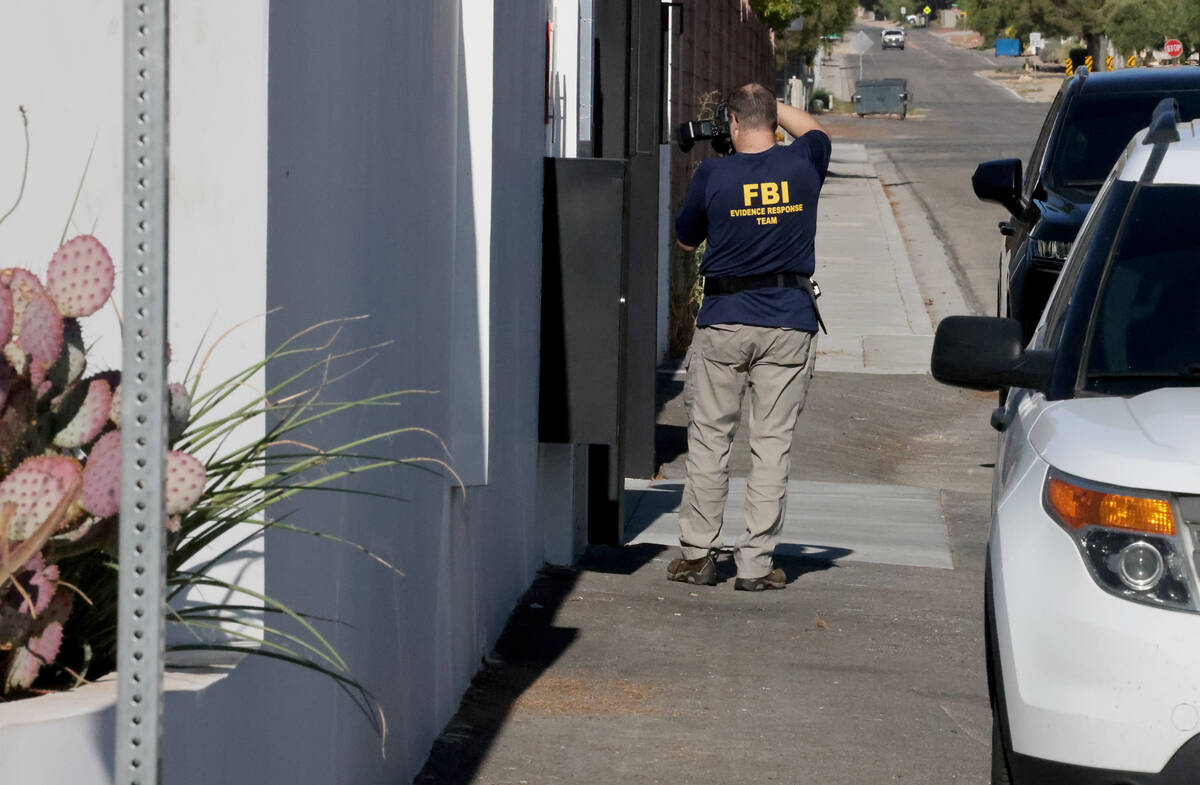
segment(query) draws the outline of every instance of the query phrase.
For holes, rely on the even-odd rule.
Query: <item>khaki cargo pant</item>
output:
[[[813,369],[816,341],[814,334],[797,330],[730,324],[697,328],[692,344],[686,382],[689,411],[687,478],[680,511],[682,554],[685,559],[698,559],[722,545],[721,531],[728,490],[728,466],[731,444],[740,421],[744,391],[750,390],[748,426],[751,463],[745,507],[746,530],[738,544],[735,559],[738,576],[749,579],[765,576],[772,568],[772,554],[784,521],[793,431],[804,404]]]

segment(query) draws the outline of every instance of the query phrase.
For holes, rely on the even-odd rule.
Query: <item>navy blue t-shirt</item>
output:
[[[736,153],[727,157],[703,161],[697,170],[676,221],[676,235],[684,245],[697,246],[707,237],[708,243],[699,273],[711,277],[748,276],[790,271],[811,276],[815,268],[816,203],[828,169],[832,143],[824,132],[813,130],[786,146],[778,145],[760,153]],[[814,331],[818,330],[810,296],[802,289],[771,287],[718,296],[705,295],[697,320],[698,326],[731,323]]]

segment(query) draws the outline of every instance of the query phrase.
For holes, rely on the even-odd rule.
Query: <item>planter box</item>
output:
[[[0,760],[5,782],[35,782],[39,785],[107,785],[112,782],[115,748],[115,705],[117,697],[117,677],[114,673],[74,690],[0,704]],[[187,662],[173,657],[176,666],[164,674],[164,698],[169,712],[196,712],[203,691],[228,676],[243,657],[224,652],[190,653]]]

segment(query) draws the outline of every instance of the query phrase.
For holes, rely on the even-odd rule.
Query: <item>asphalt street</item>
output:
[[[969,307],[979,312],[995,313],[996,275],[1001,239],[996,224],[1009,216],[999,204],[979,202],[971,189],[970,176],[981,161],[1015,157],[1026,161],[1050,104],[1025,101],[990,80],[975,76],[979,72],[1020,63],[1019,58],[995,57],[990,53],[956,48],[938,34],[926,29],[910,29],[905,50],[883,50],[879,44],[880,26],[868,25],[856,27],[872,37],[876,44],[861,58],[864,79],[907,78],[917,111],[904,121],[879,116],[866,118],[869,122],[828,115],[823,117],[836,137],[860,140],[891,158],[899,179],[884,182],[902,199],[908,193],[919,202],[937,238],[944,244],[949,263]],[[857,62],[848,70],[857,78]]]
[[[1027,156],[1047,105],[1027,102],[973,74],[996,66],[988,55],[956,49],[931,32],[917,30],[904,51],[871,49],[863,59],[864,77],[905,76],[918,110],[906,120],[829,114],[820,118],[835,140],[834,164],[819,208],[818,275],[832,286],[822,302],[830,328],[794,441],[786,546],[776,553],[790,580],[785,591],[750,594],[732,591],[732,563],[723,558],[717,587],[697,587],[664,580],[686,456],[686,413],[682,374],[669,368],[659,374],[657,433],[660,478],[628,482],[628,546],[591,549],[576,566],[546,569],[521,604],[416,782],[551,785],[559,783],[972,783],[988,783],[991,722],[983,660],[982,583],[995,433],[987,425],[995,396],[943,387],[925,371],[928,342],[938,319],[951,312],[991,311],[1002,209],[975,199],[969,175],[983,159]],[[736,499],[752,459],[743,433],[731,451],[731,504],[726,527],[737,530]],[[878,41],[879,26],[864,27]]]

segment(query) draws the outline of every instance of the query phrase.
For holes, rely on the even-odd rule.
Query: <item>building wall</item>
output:
[[[542,0],[287,0],[208,0],[172,4],[172,303],[175,352],[212,323],[216,332],[245,317],[279,309],[238,332],[224,356],[243,363],[319,320],[362,314],[339,338],[342,347],[371,347],[372,363],[326,389],[328,399],[361,398],[393,389],[417,390],[399,407],[381,407],[296,435],[310,443],[337,444],[393,427],[416,426],[437,432],[400,434],[372,450],[386,458],[445,458],[462,482],[430,463],[362,474],[344,487],[370,494],[307,494],[272,511],[292,522],[356,542],[397,566],[398,575],[354,549],[282,531],[268,533],[263,564],[266,592],[289,606],[339,623],[317,623],[387,715],[386,759],[370,722],[327,676],[253,656],[186,705],[169,701],[164,720],[164,781],[176,783],[248,782],[326,785],[408,782],[416,773],[542,560],[544,538],[536,512],[538,353],[546,3]],[[34,118],[30,178],[21,221],[0,225],[6,259],[49,260],[93,139],[97,146],[74,223],[98,232],[120,258],[121,3],[109,0],[56,0],[13,0],[0,11],[0,54],[14,76],[0,90],[0,194],[12,192],[20,164],[19,127],[4,109],[24,102]],[[112,737],[99,733],[94,758],[109,759]],[[268,387],[289,373],[283,363],[267,372]]]
[[[408,388],[436,392],[411,396],[400,408],[374,410],[353,422],[315,428],[299,438],[329,444],[408,424],[433,429],[448,443],[464,486],[442,471],[409,467],[366,474],[349,487],[404,499],[315,494],[301,500],[293,521],[362,544],[397,566],[397,576],[356,551],[278,531],[267,538],[266,592],[296,607],[346,623],[328,631],[350,666],[387,712],[387,760],[363,715],[325,676],[252,662],[220,686],[249,705],[243,761],[253,753],[268,763],[252,775],[266,782],[358,785],[407,781],[415,774],[542,560],[542,536],[536,526],[537,390],[545,13],[540,0],[464,0],[459,3],[311,0],[303,3],[272,3],[270,15],[268,210],[268,305],[281,308],[268,320],[268,346],[322,318],[368,314],[345,332],[347,345],[382,345],[371,365],[328,390],[334,400]],[[416,432],[379,446],[386,458],[445,457],[437,440]],[[242,768],[192,775],[191,761],[181,762],[169,779],[197,783],[248,778]],[[289,372],[282,364],[268,374],[268,385]],[[287,732],[253,733],[251,728],[278,726]]]

